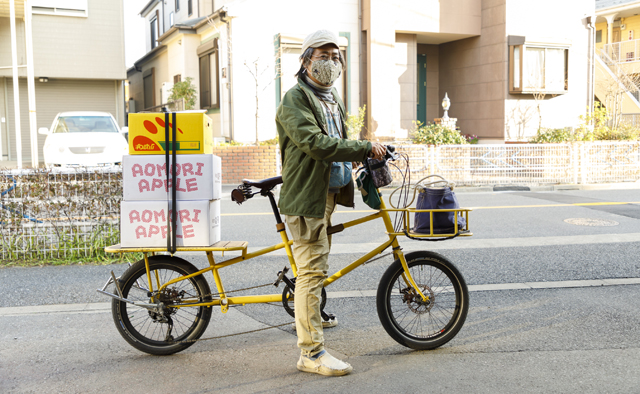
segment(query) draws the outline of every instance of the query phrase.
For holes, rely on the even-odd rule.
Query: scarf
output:
[[[315,82],[309,78],[305,71],[302,75],[303,80],[311,89],[318,98],[329,103],[336,103],[332,93],[331,94],[332,86],[328,87],[322,85]]]

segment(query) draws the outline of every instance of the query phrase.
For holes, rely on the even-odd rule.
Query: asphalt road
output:
[[[348,360],[356,369],[351,376],[329,379],[296,371],[295,332],[289,327],[200,342],[173,357],[151,357],[130,347],[114,329],[107,299],[94,291],[106,282],[111,269],[119,276],[127,266],[80,266],[0,269],[0,392],[149,392],[362,392],[419,391],[444,392],[638,392],[639,376],[640,292],[640,190],[574,191],[555,192],[457,193],[462,206],[477,208],[469,216],[473,237],[433,243],[402,240],[404,251],[432,249],[453,261],[463,274],[471,290],[469,318],[456,338],[434,351],[412,351],[397,344],[386,333],[377,319],[374,292],[392,257],[386,257],[359,268],[327,288],[330,297],[327,309],[339,317],[340,326],[326,330],[326,344],[331,353]],[[279,242],[268,201],[258,196],[240,206],[223,199],[222,237],[227,240],[248,240],[251,251]],[[265,304],[232,308],[226,316],[216,311],[204,338],[225,335],[291,321],[282,308]],[[334,235],[330,262],[332,271],[343,267],[385,239],[381,220]],[[280,252],[225,268],[221,274],[227,290],[272,282],[288,260]],[[353,210],[342,208],[334,215],[334,224],[366,215],[362,202]],[[568,223],[567,219],[596,219],[611,226],[587,226]],[[190,253],[182,256],[201,268],[207,264],[203,256]]]

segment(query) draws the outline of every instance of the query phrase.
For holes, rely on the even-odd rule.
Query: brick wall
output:
[[[243,179],[260,180],[280,175],[279,173],[278,164],[280,160],[279,150],[277,145],[271,146],[218,146],[214,147],[213,154],[221,157],[222,163],[222,183],[232,185],[241,183]]]

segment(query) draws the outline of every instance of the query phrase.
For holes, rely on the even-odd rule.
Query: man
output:
[[[364,161],[367,157],[382,158],[386,151],[383,145],[366,141],[347,140],[345,123],[346,115],[344,106],[333,84],[344,69],[344,60],[340,53],[337,36],[332,32],[321,30],[307,36],[303,42],[300,71],[296,74],[299,82],[285,94],[277,111],[276,120],[281,151],[283,184],[280,194],[279,207],[285,217],[293,242],[293,251],[297,267],[297,275],[295,291],[295,312],[296,328],[301,356],[297,364],[298,370],[332,376],[349,374],[353,370],[349,364],[333,357],[324,350],[323,325],[320,306],[323,283],[327,276],[330,239],[326,232],[337,204],[354,207],[354,188],[350,170],[350,163]],[[323,322],[325,327],[338,324],[335,320]]]

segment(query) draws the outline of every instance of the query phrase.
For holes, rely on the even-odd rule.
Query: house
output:
[[[302,41],[306,35],[318,29],[331,29],[340,35],[340,48],[349,65],[336,85],[350,113],[357,113],[359,107],[366,105],[366,137],[381,140],[408,139],[416,120],[426,123],[443,116],[441,102],[446,93],[451,100],[450,117],[456,118],[462,133],[479,135],[481,144],[524,140],[535,134],[539,127],[574,127],[592,106],[593,54],[594,29],[588,17],[594,15],[594,2],[580,0],[551,1],[505,0],[329,0],[321,3],[323,11],[319,13],[317,2],[293,0],[262,1],[258,0],[150,0],[140,14],[148,23],[146,38],[148,52],[127,71],[130,88],[129,100],[136,110],[157,109],[168,100],[168,91],[174,82],[190,77],[199,93],[196,108],[205,109],[215,122],[215,137],[245,142],[275,138],[275,112],[282,96],[294,83]]]
[[[595,93],[596,97],[609,112],[612,116],[615,123],[622,122],[637,124],[636,119],[640,113],[640,0],[596,0],[596,70]]]
[[[125,118],[123,82],[126,77],[124,57],[123,8],[122,1],[84,0],[0,0],[0,150],[2,160],[18,161],[20,167],[23,161],[31,161],[34,166],[43,159],[42,148],[46,136],[37,134],[37,127],[50,127],[56,114],[65,111],[100,111],[111,112],[122,127]],[[14,96],[14,86],[19,88]]]

